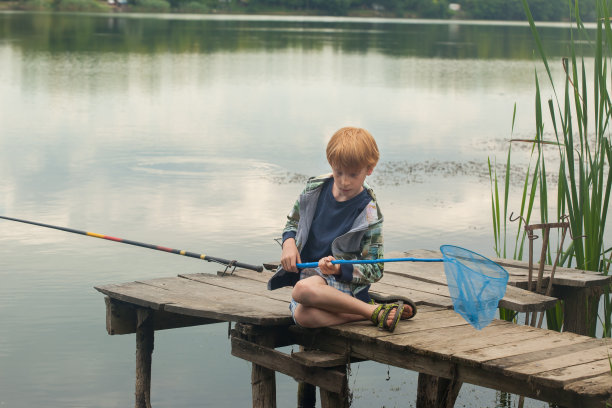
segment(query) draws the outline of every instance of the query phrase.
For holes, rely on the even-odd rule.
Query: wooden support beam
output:
[[[119,335],[136,333],[137,329],[137,306],[132,304],[105,296],[106,312],[106,330],[109,335]],[[168,312],[161,310],[150,310],[153,314],[152,318],[153,330],[161,330],[194,326],[221,322],[222,321]]]
[[[332,392],[342,393],[346,376],[338,372],[323,368],[311,367],[307,367],[301,364],[290,356],[286,354],[233,336],[231,340],[232,346],[232,355],[282,373],[291,377],[299,381],[303,381],[314,385]]]
[[[601,287],[588,287],[579,289],[567,287],[557,287],[554,294],[564,301],[564,318],[563,331],[570,332],[582,335],[589,335],[590,329],[596,322],[591,320],[597,315],[592,310],[597,310],[602,292]]]
[[[136,340],[136,375],[135,408],[151,408],[150,390],[151,382],[151,374],[152,354],[154,346],[154,332],[152,318],[153,313],[150,309],[139,308],[136,312],[137,319]]]
[[[314,385],[303,382],[298,382],[297,403],[297,408],[315,408],[316,404],[316,388]]]
[[[252,367],[251,381],[252,387],[252,404],[253,408],[276,408],[276,392],[275,371],[263,365],[253,362]],[[273,334],[263,336],[259,336],[257,340],[261,347],[274,347],[274,339]]]
[[[347,367],[346,365],[340,366],[327,369],[342,374],[343,378],[342,384],[342,388],[340,392],[333,392],[323,388],[320,389],[321,408],[348,408],[350,405],[350,397],[348,385],[347,372],[346,374]]]
[[[416,408],[450,408],[454,407],[455,402],[461,387],[462,383],[455,378],[451,379],[443,378],[422,373],[419,373],[418,382],[417,397]]]

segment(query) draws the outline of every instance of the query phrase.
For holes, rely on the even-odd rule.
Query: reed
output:
[[[537,198],[540,211],[540,223],[549,222],[549,206],[556,204],[556,220],[568,214],[571,234],[575,238],[564,252],[559,265],[574,266],[579,269],[598,271],[608,274],[610,262],[606,255],[612,248],[604,249],[604,233],[612,183],[612,149],[610,141],[610,120],[612,116],[612,105],[608,90],[611,83],[608,65],[612,55],[612,33],[608,0],[597,0],[597,22],[595,39],[591,39],[580,18],[578,0],[568,0],[568,11],[575,21],[572,25],[568,57],[561,60],[564,74],[563,89],[561,97],[557,90],[546,54],[528,5],[528,0],[522,0],[536,46],[552,89],[552,97],[543,104],[537,69],[535,75],[535,112],[536,126],[534,138],[528,142],[533,144],[530,165],[527,169],[524,180],[519,223],[514,244],[513,259],[522,259],[525,235],[523,222],[529,223]],[[496,170],[490,168],[494,241],[498,256],[506,256],[506,223],[508,207],[509,173],[511,144],[508,151],[503,197],[503,203],[500,197]],[[549,144],[554,144],[559,161],[556,203],[549,202],[545,148]],[[603,336],[610,337],[612,304],[609,287],[604,290],[603,303]],[[593,296],[590,300],[586,318],[590,335],[595,336],[600,296]],[[576,45],[579,41],[588,43],[587,49],[593,56],[593,66],[592,79],[588,79],[584,55],[579,56]],[[549,328],[560,330],[563,318],[561,305],[547,312],[547,324]],[[551,126],[555,140],[544,140],[545,125]],[[544,119],[547,110],[548,122]],[[513,128],[516,114],[515,106]]]

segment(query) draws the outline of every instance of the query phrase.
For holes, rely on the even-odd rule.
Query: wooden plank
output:
[[[396,336],[402,334],[434,329],[434,328],[454,326],[465,326],[469,324],[460,316],[451,310],[442,310],[423,315],[419,313],[412,319],[408,320],[401,320],[393,333],[384,330],[380,330],[369,321],[364,321],[349,323],[328,328],[339,336],[368,342],[372,342],[379,338],[383,338],[389,336]]]
[[[141,305],[156,304],[155,310],[162,309],[169,312],[226,321],[234,321],[264,325],[284,325],[292,323],[288,306],[288,301],[281,301],[258,295],[244,296],[248,291],[248,285],[244,284],[247,280],[235,278],[236,286],[234,290],[180,278],[163,278],[140,282],[136,282],[120,285],[116,285],[111,288],[101,288],[110,297]],[[213,276],[211,278],[227,280],[232,278],[220,278]]]
[[[556,388],[542,388],[525,381],[507,377],[501,373],[489,372],[478,366],[462,365],[461,362],[416,353],[407,348],[391,348],[384,342],[367,342],[356,339],[347,344],[346,340],[336,335],[335,330],[328,328],[317,330],[304,329],[296,326],[292,326],[288,329],[293,333],[296,341],[319,349],[342,353],[349,350],[351,355],[377,362],[436,376],[474,384],[511,393],[524,395],[530,398],[561,404],[566,407],[587,408],[602,408],[602,397],[584,398],[574,392]]]
[[[154,310],[158,310],[166,304],[170,303],[173,299],[172,295],[163,289],[153,288],[141,282],[124,283],[119,285],[113,284],[95,287],[95,289],[112,298],[136,305],[150,308]]]
[[[568,353],[579,352],[577,351],[587,352],[592,349],[600,347],[606,344],[603,339],[593,339],[573,344],[565,345],[561,347],[551,348],[544,350],[539,350],[522,354],[504,357],[487,361],[483,363],[483,367],[493,370],[502,372],[506,367],[525,364],[545,359],[564,355]]]
[[[574,392],[584,397],[593,398],[600,398],[612,403],[612,373],[607,372],[597,376],[569,383],[564,386],[564,389],[568,391]]]
[[[239,277],[267,284],[268,280],[274,275],[274,272],[267,271],[265,270],[260,273],[249,270],[243,269],[236,269],[233,273],[229,272],[223,277],[229,277],[227,276],[235,277]],[[197,274],[179,274],[178,277],[190,277],[204,274],[199,273]],[[213,274],[208,276],[214,276]]]
[[[447,296],[442,296],[421,290],[419,290],[423,287],[415,284],[415,288],[408,288],[397,285],[396,286],[383,283],[374,283],[371,287],[372,291],[382,294],[382,295],[397,296],[397,295],[406,297],[414,301],[418,305],[428,305],[448,308],[452,308],[452,300]],[[404,279],[406,282],[408,279]]]
[[[511,356],[550,349],[587,341],[591,338],[588,337],[575,335],[571,333],[559,333],[540,329],[543,335],[535,338],[510,344],[505,344],[504,347],[493,346],[475,350],[462,351],[457,353],[452,353],[452,357],[464,362],[475,363],[482,363],[486,361]]]
[[[105,296],[106,312],[106,324],[108,335],[114,335],[129,334],[136,333],[137,329],[137,318],[136,307],[130,304]],[[153,321],[153,330],[157,331],[161,330],[216,323],[221,321],[172,313],[161,310],[155,310],[152,317]]]
[[[532,375],[545,372],[598,361],[601,360],[607,360],[609,355],[612,355],[612,348],[607,345],[585,351],[583,350],[563,355],[522,364],[507,367],[504,371],[508,376],[525,374]],[[609,363],[607,368],[610,369]]]
[[[319,350],[306,350],[292,353],[291,357],[297,360],[300,364],[311,367],[333,367],[346,365],[347,361],[347,356],[336,353],[327,352]]]
[[[606,359],[568,367],[553,370],[543,373],[539,373],[531,377],[533,381],[544,386],[555,387],[559,385],[563,386],[566,384],[591,377],[595,377],[602,374],[610,373],[610,362],[607,357]]]
[[[236,337],[232,337],[231,342],[232,347],[231,354],[235,356],[289,376],[297,380],[309,383],[328,390],[332,392],[341,393],[344,388],[346,380],[346,375],[336,371],[323,368],[311,367],[306,367],[288,355],[269,348],[260,346],[256,344]]]
[[[526,339],[539,337],[543,335],[542,331],[528,326],[518,326],[511,323],[497,320],[492,324],[479,331],[470,326],[457,326],[444,328],[398,337],[386,339],[394,345],[402,346],[406,345],[423,351],[434,352],[442,355],[494,346],[502,347],[506,344]]]
[[[280,288],[276,290],[272,291],[267,290],[267,286],[262,284],[263,282],[258,279],[251,279],[251,277],[246,277],[241,274],[229,275],[223,277],[207,274],[199,273],[197,274],[183,274],[178,277],[190,280],[237,291],[252,295],[258,295],[281,301],[290,302],[291,296],[291,287]],[[260,275],[251,271],[251,275]]]
[[[553,285],[578,287],[601,286],[608,284],[612,281],[612,276],[606,276],[594,271],[587,271],[561,267],[557,267],[555,273]],[[490,259],[506,269],[511,276],[527,276],[528,263],[524,261],[519,261],[492,257]],[[440,258],[442,254],[438,251],[424,250],[411,250],[403,252],[390,252],[385,255],[389,257],[406,257],[429,258]],[[413,269],[410,265],[415,263],[408,262],[392,263],[384,268],[391,271],[405,272],[406,270]],[[544,265],[545,279],[547,279],[552,269],[552,265]],[[533,269],[537,271],[537,264]]]
[[[562,267],[557,267],[555,273],[553,284],[563,286],[579,287],[602,286],[610,283],[612,276],[607,276],[595,271],[588,271]],[[528,264],[527,262],[496,258],[490,258],[494,261],[504,267],[513,267],[517,268],[528,269]],[[545,276],[549,277],[552,270],[552,265],[545,265],[544,270]],[[533,268],[537,270],[538,264]]]

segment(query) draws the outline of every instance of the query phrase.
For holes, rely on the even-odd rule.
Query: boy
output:
[[[365,182],[365,178],[371,174],[379,159],[378,147],[372,135],[366,129],[346,127],[337,131],[329,141],[326,152],[333,174],[310,179],[289,215],[283,234],[281,266],[268,283],[268,288],[272,290],[283,286],[294,285],[290,307],[294,321],[299,325],[312,328],[335,325],[358,320],[370,319],[381,328],[393,331],[400,317],[405,319],[413,317],[417,309],[409,299],[403,299],[396,303],[376,305],[371,300],[368,291],[370,284],[379,280],[383,273],[383,264],[331,264],[336,258],[349,259],[381,259],[383,254],[382,226],[383,218],[373,192]],[[318,260],[318,268],[299,271],[295,264]],[[402,300],[408,302],[405,309]]]

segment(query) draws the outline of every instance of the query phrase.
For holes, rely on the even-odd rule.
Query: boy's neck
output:
[[[332,187],[332,194],[334,198],[337,202],[342,202],[347,201],[355,197],[361,193],[364,189],[363,186],[356,192],[352,192],[348,194],[346,194],[336,185],[335,180]]]

